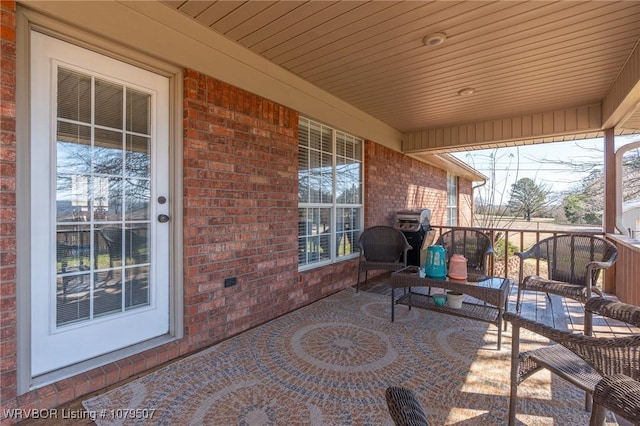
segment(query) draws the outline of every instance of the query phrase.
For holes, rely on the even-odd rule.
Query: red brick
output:
[[[108,364],[103,366],[103,370],[105,377],[106,384],[109,385],[116,383],[121,380],[122,380],[120,368],[114,363],[112,364]]]
[[[130,359],[124,359],[116,362],[115,365],[118,367],[121,380],[123,380],[133,375],[134,374],[133,369],[133,364]]]
[[[97,368],[87,372],[86,375],[89,380],[90,391],[95,391],[104,388],[106,385],[106,377],[103,368]]]
[[[89,378],[85,373],[80,375],[74,376],[75,383],[74,388],[76,396],[84,395],[88,393],[92,390],[91,387],[91,383]]]
[[[37,408],[41,409],[45,409],[54,407],[58,406],[58,393],[54,383],[40,388],[35,391],[37,396]]]
[[[69,388],[58,391],[57,396],[57,405],[61,405],[69,402],[75,399],[76,398],[75,389],[73,388]]]

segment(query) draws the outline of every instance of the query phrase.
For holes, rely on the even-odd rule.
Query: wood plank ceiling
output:
[[[597,104],[601,102],[640,39],[640,1],[370,1],[236,1],[171,0],[163,2],[195,20],[405,133],[419,130],[556,110],[570,107]],[[446,40],[440,46],[424,46],[424,36],[439,32],[446,34]],[[472,96],[460,96],[459,91],[465,88],[476,89]],[[626,122],[640,127],[640,112]]]

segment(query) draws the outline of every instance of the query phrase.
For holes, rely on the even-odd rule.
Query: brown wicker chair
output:
[[[467,269],[470,276],[477,275],[485,275],[487,272],[487,257],[493,254],[493,250],[491,240],[486,234],[476,229],[468,228],[454,228],[440,235],[435,244],[443,246],[446,249],[447,265],[452,255],[456,254],[463,255],[467,260]]]
[[[634,379],[640,379],[640,334],[631,334],[620,337],[603,337],[599,338],[590,336],[591,329],[586,329],[584,334],[555,329],[546,325],[522,317],[515,313],[504,313],[504,320],[512,323],[511,385],[509,409],[509,425],[515,424],[517,393],[517,386],[534,373],[544,368],[573,384],[586,392],[585,407],[588,411],[591,404],[591,394],[603,376],[615,374],[624,374]],[[640,307],[635,306],[600,297],[593,297],[586,302],[585,311],[623,322],[635,327],[640,327]],[[555,343],[544,347],[520,353],[519,345],[521,327],[548,338]]]
[[[596,286],[600,271],[613,265],[617,258],[617,249],[613,244],[599,237],[586,235],[558,235],[541,240],[526,251],[515,253],[520,257],[519,284],[516,305],[516,311],[520,312],[522,292],[526,290],[543,292],[547,294],[555,294],[584,303],[592,296],[592,290],[602,297],[602,293]],[[526,259],[534,259],[547,262],[548,273],[546,278],[535,275],[524,276],[524,264]]]
[[[365,229],[359,237],[358,246],[360,250],[358,273],[358,279],[356,285],[356,290],[359,291],[360,276],[363,271],[365,272],[365,283],[366,285],[368,270],[383,270],[396,271],[407,266],[407,252],[412,248],[409,244],[404,234],[397,229],[389,226],[376,226]]]
[[[394,422],[395,426],[428,426],[428,422],[422,406],[416,396],[414,392],[409,389],[393,386],[389,386],[385,392],[385,396],[389,412]]]
[[[640,382],[622,374],[615,374],[617,375],[606,376],[596,384],[593,396],[593,408],[590,421],[590,426],[599,426],[604,425],[605,414],[607,410],[611,411],[636,425],[640,424]]]

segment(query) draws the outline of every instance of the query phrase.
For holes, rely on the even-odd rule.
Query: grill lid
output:
[[[416,231],[423,227],[428,228],[430,227],[431,211],[427,209],[416,210],[401,210],[396,213],[396,221],[395,226],[402,231]]]

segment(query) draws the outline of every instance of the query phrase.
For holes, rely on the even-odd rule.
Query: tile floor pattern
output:
[[[500,352],[495,349],[496,328],[492,325],[416,309],[397,308],[397,322],[391,325],[389,299],[372,293],[387,293],[389,289],[384,275],[369,282],[360,295],[347,290],[215,346],[94,398],[85,404],[96,410],[108,399],[106,410],[135,406],[145,408],[153,406],[163,414],[140,424],[183,424],[187,419],[194,424],[390,424],[383,393],[388,384],[398,384],[413,388],[417,392],[430,415],[431,424],[504,424],[507,408],[510,329],[505,335],[505,344]],[[587,424],[589,413],[583,411],[583,394],[572,386],[542,372],[522,385],[518,419],[525,424]],[[559,322],[558,326],[581,327],[570,309],[580,309],[555,302],[565,319],[557,319],[547,311],[546,300],[529,303],[531,315]],[[93,422],[30,421],[29,424],[93,424]],[[77,400],[67,409],[82,409]],[[314,314],[308,312],[314,306],[323,308]],[[601,329],[611,331],[613,326],[604,324]],[[132,424],[128,421],[99,424]],[[531,336],[531,344],[538,344],[535,336]],[[347,410],[346,405],[356,406],[356,410]]]
[[[398,308],[395,324],[390,322],[390,305],[387,296],[347,289],[323,300],[286,315],[110,392],[84,402],[88,410],[110,413],[123,407],[156,410],[152,420],[97,419],[99,425],[159,424],[274,425],[391,425],[383,395],[388,385],[405,386],[416,391],[433,425],[470,423],[484,425],[502,425],[506,416],[508,384],[508,347],[500,351],[495,350],[497,335],[496,326],[418,309]],[[525,424],[587,424],[589,415],[582,407],[582,393],[572,386],[541,372],[539,378],[520,388],[519,419]],[[545,342],[531,334],[525,345],[534,346]]]

